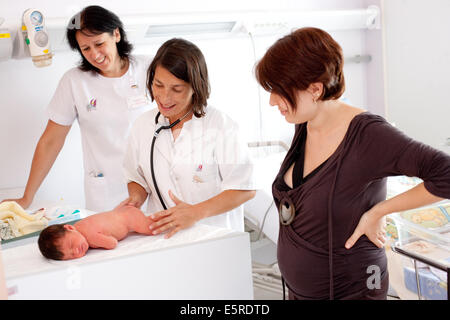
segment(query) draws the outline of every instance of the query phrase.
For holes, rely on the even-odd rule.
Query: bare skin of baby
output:
[[[154,221],[149,217],[145,216],[142,211],[132,206],[124,205],[120,205],[111,211],[95,214],[87,217],[72,225],[64,225],[66,232],[62,239],[58,241],[59,250],[63,253],[63,260],[75,259],[84,256],[89,248],[95,248],[114,249],[120,240],[124,239],[129,233],[134,232],[147,235],[152,235],[152,231],[148,228]]]

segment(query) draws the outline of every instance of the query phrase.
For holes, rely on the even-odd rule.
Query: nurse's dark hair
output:
[[[81,57],[79,68],[84,71],[91,71],[100,72],[97,68],[90,64],[83,55],[76,38],[77,30],[87,35],[98,35],[106,32],[113,36],[115,30],[118,28],[120,35],[120,41],[116,44],[119,56],[123,59],[129,59],[133,46],[127,39],[123,26],[123,24],[117,15],[110,11],[100,6],[92,5],[94,6],[88,6],[72,17],[68,24],[66,31],[66,37],[72,50],[76,50],[80,53]]]
[[[58,260],[63,260],[63,253],[59,249],[58,245],[58,241],[65,235],[66,231],[63,224],[55,224],[50,226],[49,226],[42,230],[39,235],[38,242],[38,246],[43,256],[49,259]]]
[[[181,38],[174,38],[165,42],[158,50],[152,62],[149,67],[147,74],[147,85],[152,101],[155,99],[152,90],[152,84],[154,79],[156,67],[160,66],[166,69],[177,78],[182,80],[191,85],[193,90],[192,103],[192,109],[195,116],[199,118],[205,115],[205,110],[210,93],[210,87],[206,62],[201,50],[193,43]]]
[[[307,90],[310,84],[319,82],[323,84],[323,91],[318,100],[328,100],[337,99],[342,95],[345,90],[345,82],[343,72],[343,66],[344,62],[342,50],[339,44],[326,32],[317,28],[308,27],[298,29],[276,41],[268,50],[263,57],[257,64],[255,70],[255,75],[258,82],[266,91],[275,93],[286,99],[295,111],[297,107],[296,102],[296,91]]]

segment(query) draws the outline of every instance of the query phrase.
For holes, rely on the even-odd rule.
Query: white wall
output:
[[[450,107],[448,95],[450,86],[449,76],[450,72],[450,0],[430,0],[425,2],[420,0],[389,0],[383,2],[385,35],[386,73],[387,117],[409,136],[450,153],[450,146],[444,146],[446,139],[450,138]]]
[[[25,186],[35,146],[47,122],[44,111],[63,73],[75,65],[79,58],[75,52],[56,52],[52,65],[42,69],[35,68],[29,59],[0,62],[0,151],[0,189],[21,188]],[[268,95],[258,87],[253,74],[253,66],[266,50],[281,34],[268,37],[254,37],[255,55],[250,37],[241,37],[236,39],[204,40],[196,42],[205,55],[210,73],[212,90],[210,104],[223,110],[239,121],[248,140],[283,140],[289,144],[294,128],[286,123],[276,109],[268,107]],[[260,0],[244,1],[240,0],[216,1],[178,1],[104,0],[95,2],[115,12],[120,16],[133,13],[216,11],[261,10],[320,10],[365,8],[378,0],[341,0],[299,1],[291,0],[277,1]],[[346,64],[344,70],[347,84],[345,97],[352,103],[383,115],[384,110],[383,87],[379,64],[381,60],[381,30],[351,30],[347,31],[329,31],[343,47],[344,55],[371,54],[373,59],[369,64]],[[54,201],[62,199],[67,203],[84,204],[80,137],[78,125],[74,124],[63,149],[37,196]],[[0,15],[6,19],[6,23],[19,25],[22,12],[29,7],[37,7],[48,17],[67,17],[93,2],[77,0],[67,4],[63,1],[49,0],[23,0],[19,2],[5,1],[0,2]],[[136,46],[135,52],[153,54],[159,45]]]

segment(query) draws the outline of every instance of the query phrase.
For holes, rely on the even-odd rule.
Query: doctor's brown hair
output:
[[[205,115],[205,110],[210,93],[210,87],[206,62],[202,53],[196,45],[184,39],[178,38],[174,38],[165,42],[158,50],[153,60],[148,69],[147,76],[147,85],[152,101],[155,99],[152,90],[152,85],[155,73],[156,67],[160,66],[166,69],[177,78],[182,80],[191,85],[193,90],[192,103],[192,109],[195,116],[199,118]]]
[[[255,71],[256,78],[259,83],[266,91],[275,93],[286,99],[295,111],[297,107],[296,100],[296,91],[306,90],[311,83],[319,82],[323,84],[323,91],[318,100],[327,100],[338,99],[343,93],[345,89],[345,82],[343,72],[343,56],[341,46],[326,32],[317,28],[308,27],[298,29],[278,40],[270,47],[263,57],[257,64]]]

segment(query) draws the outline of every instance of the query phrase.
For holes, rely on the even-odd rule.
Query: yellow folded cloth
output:
[[[45,211],[43,210],[38,211],[36,214],[32,215],[28,214],[19,204],[14,201],[7,201],[0,204],[0,224],[2,228],[1,232],[0,232],[3,239],[16,237],[28,234],[37,231],[44,229],[48,224],[48,220],[44,216]]]

